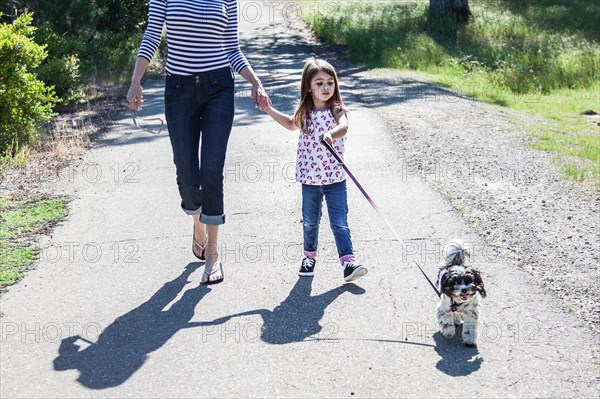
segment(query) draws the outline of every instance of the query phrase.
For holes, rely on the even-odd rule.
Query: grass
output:
[[[461,27],[452,23],[428,20],[428,0],[413,1],[387,0],[389,1],[303,2],[303,15],[316,34],[324,41],[343,45],[349,50],[350,58],[373,68],[390,68],[414,70],[425,73],[433,81],[487,102],[545,116],[547,121],[531,130],[540,142],[535,148],[554,153],[563,165],[563,173],[566,177],[600,186],[600,149],[597,125],[580,114],[587,110],[600,111],[599,73],[600,63],[600,29],[597,23],[600,16],[600,3],[581,0],[566,1],[554,0],[538,0],[530,3],[519,0],[470,1],[473,18],[472,23]]]
[[[24,197],[15,199],[4,196],[0,196],[0,254],[0,286],[12,285],[21,278],[24,271],[28,269],[36,258],[38,253],[38,248],[32,243],[34,235],[43,231],[67,215],[66,201],[63,197],[49,198],[40,198]]]
[[[548,95],[540,96],[539,100],[515,106],[515,108],[533,112],[544,116],[546,122],[537,128],[535,132],[540,142],[534,147],[540,150],[549,151],[557,155],[562,161],[563,166],[562,171],[564,176],[576,181],[585,182],[593,182],[596,186],[600,185],[600,128],[598,124],[600,119],[591,119],[580,114],[586,110],[598,110],[599,102],[600,85],[596,84],[590,88],[573,90],[563,89]]]
[[[12,167],[22,167],[26,164],[28,159],[27,154],[27,146],[23,146],[13,155],[8,155],[10,154],[2,155],[0,152],[0,175],[2,175],[8,171]]]

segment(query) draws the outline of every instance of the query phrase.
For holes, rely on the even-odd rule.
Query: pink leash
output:
[[[321,137],[321,142],[330,152],[341,165],[348,175],[352,180],[365,197],[380,217],[386,224],[392,232],[399,242],[400,241],[405,251],[408,253],[407,249],[403,241],[390,223],[375,203],[350,171],[334,148]],[[416,260],[409,255],[435,292],[439,298],[441,295],[435,284],[431,280],[425,273]]]

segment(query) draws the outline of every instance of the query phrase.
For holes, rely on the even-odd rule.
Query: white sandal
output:
[[[195,237],[195,224],[194,226],[192,251],[194,255],[195,256],[200,260],[205,261],[205,252],[208,241],[208,235],[206,231],[205,230],[206,235],[206,239],[204,245],[199,244]],[[198,253],[197,251],[198,248]]]
[[[214,269],[209,272],[205,270],[202,277],[206,276],[206,280],[201,283],[207,285],[212,285],[222,283],[224,280],[224,276],[223,267],[221,263],[219,261],[219,267],[215,269]],[[210,276],[211,276],[217,272],[221,271],[221,278],[219,279],[214,280],[210,280]]]

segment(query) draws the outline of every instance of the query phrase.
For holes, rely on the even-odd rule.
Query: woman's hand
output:
[[[138,83],[132,82],[130,86],[129,90],[127,94],[127,100],[129,103],[129,107],[132,112],[137,112],[142,109],[143,101],[143,90],[142,86]]]
[[[266,111],[272,104],[271,100],[260,82],[252,86],[252,96],[255,107],[261,110]]]

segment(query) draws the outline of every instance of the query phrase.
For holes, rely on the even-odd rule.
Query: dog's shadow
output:
[[[439,331],[432,335],[435,342],[435,351],[441,358],[436,365],[436,368],[446,374],[453,377],[470,375],[480,369],[483,362],[483,358],[479,354],[477,347],[469,347],[464,345],[461,338],[462,332],[462,328],[457,326],[455,338],[449,339],[445,337]]]

